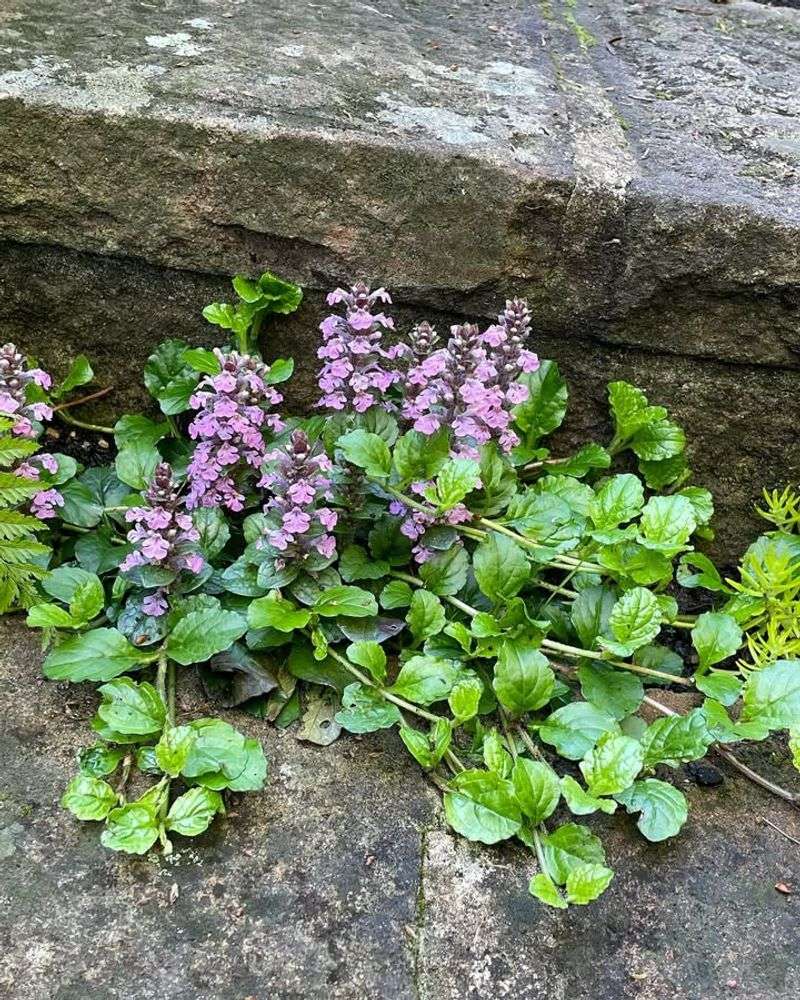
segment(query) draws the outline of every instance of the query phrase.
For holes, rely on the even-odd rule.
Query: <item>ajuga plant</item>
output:
[[[767,788],[797,799],[739,764],[727,745],[788,729],[800,756],[800,668],[797,661],[797,603],[800,554],[795,493],[766,497],[771,531],[747,550],[737,579],[727,582],[695,544],[712,537],[712,494],[691,484],[683,431],[632,385],[616,380],[607,388],[614,431],[608,445],[591,441],[569,456],[553,455],[544,441],[564,420],[568,391],[555,363],[536,358],[526,302],[512,299],[486,330],[468,323],[440,332],[424,321],[405,333],[395,329],[388,292],[359,283],[328,296],[332,312],[321,324],[318,414],[303,418],[287,415],[277,385],[292,375],[291,361],[264,362],[256,348],[257,328],[270,311],[287,313],[300,302],[300,290],[270,275],[235,279],[240,305],[214,305],[204,315],[235,334],[235,344],[208,351],[167,340],[145,366],[145,381],[165,419],[123,415],[114,428],[118,453],[113,466],[79,471],[52,505],[53,569],[32,574],[42,596],[27,619],[46,634],[48,679],[99,682],[102,700],[92,725],[97,741],[83,753],[63,801],[80,819],[103,821],[106,846],[137,853],[204,830],[230,793],[261,788],[266,773],[262,749],[221,720],[176,718],[176,674],[195,664],[224,705],[241,704],[264,721],[297,726],[299,738],[328,744],[340,734],[391,729],[443,794],[445,820],[459,835],[489,845],[515,838],[530,850],[530,893],[555,908],[590,902],[614,877],[599,836],[605,815],[624,809],[646,839],[657,842],[677,835],[687,817],[687,800],[671,778],[682,764],[718,751]],[[665,688],[694,692],[694,707],[679,715],[660,699]],[[135,770],[152,776],[150,787],[128,798]]]

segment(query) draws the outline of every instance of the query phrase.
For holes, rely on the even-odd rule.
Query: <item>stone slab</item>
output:
[[[624,815],[598,820],[617,877],[604,898],[592,907],[550,912],[527,896],[531,857],[517,847],[478,848],[453,837],[444,829],[438,798],[393,736],[345,737],[327,749],[310,747],[238,712],[226,717],[266,743],[272,774],[265,792],[240,797],[205,837],[181,842],[173,859],[116,857],[102,848],[92,824],[80,824],[57,806],[77,751],[90,743],[87,725],[97,700],[90,686],[57,685],[42,681],[36,637],[16,618],[0,622],[0,997],[6,1000],[314,1000],[722,1000],[793,1000],[800,988],[797,943],[800,932],[800,853],[800,812],[730,774],[718,789],[699,788],[677,775],[690,800],[690,819],[678,840],[649,846]],[[797,774],[786,766],[786,749],[777,742],[747,759],[774,779],[798,785]],[[186,671],[181,679],[178,711],[192,718],[212,710]],[[791,896],[775,891],[779,881],[795,889]]]
[[[303,408],[313,401],[314,346],[323,290],[358,274],[393,288],[403,320],[429,315],[443,326],[464,316],[489,318],[507,294],[525,294],[533,305],[539,353],[556,357],[574,384],[577,427],[602,426],[598,397],[609,378],[633,377],[689,422],[698,477],[720,495],[720,552],[733,559],[753,532],[752,507],[763,485],[771,487],[800,476],[800,448],[793,427],[800,415],[800,183],[800,16],[795,9],[750,2],[655,4],[634,0],[463,0],[457,3],[261,0],[178,0],[162,5],[131,0],[8,0],[0,13],[0,330],[62,367],[75,349],[91,352],[104,379],[119,385],[110,405],[115,411],[141,402],[140,365],[164,334],[212,344],[216,335],[199,317],[203,303],[225,294],[229,274],[271,267],[302,282],[309,291],[304,312],[269,331],[264,350],[271,357],[289,347],[300,363],[292,404]]]

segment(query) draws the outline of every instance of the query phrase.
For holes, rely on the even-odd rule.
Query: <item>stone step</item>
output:
[[[217,335],[199,317],[203,303],[225,295],[228,275],[272,267],[309,288],[303,312],[267,333],[266,354],[292,352],[300,364],[294,404],[310,403],[322,289],[360,274],[393,288],[401,319],[491,316],[507,294],[527,295],[534,309],[539,354],[557,357],[575,389],[573,435],[604,433],[601,404],[606,380],[631,377],[688,423],[698,477],[717,489],[723,516],[722,548],[730,550],[751,530],[746,514],[761,487],[800,475],[797,435],[800,340],[797,307],[800,300],[800,104],[796,84],[800,50],[798,11],[737,0],[722,6],[698,0],[681,6],[600,0],[465,0],[451,4],[213,0],[152,4],[131,0],[17,0],[0,18],[0,330],[57,365],[82,349],[119,388],[111,405],[121,408],[136,403],[142,359],[165,334],[211,344]]]

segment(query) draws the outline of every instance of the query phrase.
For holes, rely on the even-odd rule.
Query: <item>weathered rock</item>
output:
[[[540,353],[556,356],[575,385],[576,427],[601,426],[597,402],[608,377],[633,377],[690,424],[698,476],[719,494],[722,552],[733,555],[753,532],[747,515],[760,489],[800,475],[797,421],[800,277],[799,101],[796,87],[800,18],[795,10],[749,3],[669,5],[598,0],[591,5],[570,0],[469,0],[455,6],[343,0],[335,5],[223,0],[144,6],[131,0],[86,4],[65,0],[17,0],[0,15],[0,271],[0,329],[58,363],[76,349],[91,351],[105,377],[121,387],[112,406],[131,403],[143,358],[165,333],[213,343],[217,334],[199,318],[203,302],[225,294],[226,275],[271,267],[303,282],[311,290],[303,313],[271,331],[267,353],[291,350],[301,364],[294,403],[308,406],[321,289],[362,274],[393,288],[403,317],[491,316],[507,293],[527,294],[534,308]]]
[[[690,819],[678,840],[648,845],[625,815],[598,820],[617,877],[604,897],[590,908],[550,912],[526,894],[533,858],[519,847],[478,848],[445,831],[436,795],[394,737],[342,738],[328,749],[313,748],[244,715],[227,716],[266,744],[272,773],[266,791],[239,797],[229,816],[201,838],[179,841],[173,859],[114,856],[99,845],[96,825],[79,823],[57,806],[77,751],[91,742],[87,724],[97,700],[90,686],[57,685],[41,681],[36,639],[17,619],[0,623],[0,972],[0,996],[15,1000],[160,1000],[267,1000],[463,1000],[568,1000],[725,1000],[792,1000],[800,987],[795,952],[800,926],[797,895],[781,895],[777,883],[800,889],[797,847],[787,837],[800,838],[798,812],[730,773],[722,788],[699,789],[680,773],[676,779],[690,799]],[[748,762],[787,784],[798,780],[786,766],[785,745],[748,756]],[[188,719],[211,711],[186,670],[181,678],[179,709]],[[785,833],[763,824],[765,815]]]

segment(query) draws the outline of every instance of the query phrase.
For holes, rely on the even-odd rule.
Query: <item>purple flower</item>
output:
[[[256,357],[214,349],[222,368],[221,373],[205,376],[190,399],[190,406],[199,412],[189,427],[189,435],[198,442],[188,468],[189,493],[186,502],[187,508],[223,506],[234,511],[242,510],[244,505],[243,483],[246,473],[260,468],[264,460],[266,449],[263,431],[265,427],[277,432],[284,428],[279,415],[266,412],[267,408],[282,402],[282,396],[267,383],[269,367]]]
[[[332,467],[330,461],[321,449],[313,449],[306,434],[301,430],[294,430],[285,449],[272,451],[268,455],[260,485],[266,488],[270,496],[264,506],[267,526],[262,542],[281,553],[276,566],[283,569],[289,561],[303,561],[315,551],[327,559],[334,557],[336,542],[332,532],[338,521],[338,514],[326,506],[317,505],[332,498],[330,472]]]
[[[7,343],[0,348],[0,415],[13,420],[12,433],[20,437],[37,437],[34,421],[40,422],[52,418],[52,408],[44,402],[28,402],[28,386],[34,385],[47,390],[52,384],[51,376],[41,369],[29,367],[26,359],[12,343]]]
[[[135,526],[127,535],[128,541],[132,543],[133,550],[121,564],[120,569],[123,573],[145,565],[167,569],[177,573],[182,570],[197,574],[204,566],[203,559],[195,549],[200,535],[193,525],[191,517],[183,511],[185,503],[172,479],[172,472],[169,464],[161,463],[155,470],[152,481],[145,494],[146,506],[131,508],[126,511],[125,519]]]
[[[31,501],[31,514],[42,520],[53,518],[57,516],[57,508],[64,506],[64,500],[60,493],[55,489],[50,489],[41,491],[34,495]]]
[[[412,547],[412,553],[416,562],[421,564],[431,558],[433,552],[423,544],[426,530],[436,525],[454,525],[472,520],[472,514],[464,504],[459,504],[438,517],[431,511],[424,511],[408,506],[401,501],[394,500],[389,503],[389,513],[402,519],[399,531],[412,541],[420,543]],[[410,490],[421,496],[429,483],[423,482],[411,483]]]
[[[168,611],[168,604],[165,591],[161,588],[143,597],[141,606],[143,613],[152,617],[161,617]]]
[[[528,389],[517,380],[522,373],[535,371],[539,364],[537,356],[523,347],[530,333],[530,313],[524,300],[515,299],[508,302],[497,322],[481,334],[477,326],[469,324],[451,327],[451,336],[446,347],[429,353],[436,342],[435,333],[429,326],[418,326],[412,334],[411,352],[416,363],[407,372],[404,390],[403,416],[422,434],[431,435],[444,426],[452,429],[455,439],[453,454],[476,458],[478,446],[494,441],[507,453],[518,443],[518,438],[510,428],[512,407],[528,399]]]
[[[318,357],[325,362],[318,376],[318,382],[322,395],[317,405],[338,411],[350,407],[360,414],[376,404],[386,406],[385,392],[402,377],[397,369],[384,367],[384,362],[395,360],[405,349],[400,346],[384,348],[382,344],[382,329],[394,329],[394,321],[382,312],[372,313],[375,301],[392,302],[388,294],[382,287],[372,293],[365,283],[357,283],[349,290],[339,288],[329,294],[327,300],[330,305],[345,303],[346,316],[332,315],[328,317],[320,324],[324,344],[318,349]]]

